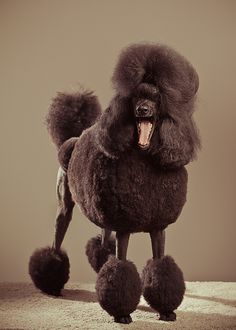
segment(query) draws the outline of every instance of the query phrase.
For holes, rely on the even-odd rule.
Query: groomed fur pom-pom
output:
[[[101,245],[101,235],[92,238],[87,242],[86,249],[86,254],[88,258],[88,260],[90,264],[95,271],[95,272],[99,272],[99,271],[103,265],[107,260],[109,256],[110,255],[114,255],[116,251],[116,245],[115,240],[114,238],[110,238],[108,242],[108,245],[105,247]]]
[[[57,252],[52,247],[46,247],[35,250],[35,251],[30,258],[29,265],[29,273],[33,282],[37,288],[44,292],[48,294],[57,296],[60,295],[61,290],[64,286],[64,284],[68,281],[69,277],[69,270],[70,266],[68,257],[65,251],[59,250],[61,251]]]
[[[85,129],[93,125],[101,114],[101,108],[97,97],[91,91],[87,91],[81,88],[78,92],[72,93],[58,93],[53,100],[48,113],[46,117],[46,124],[50,135],[53,141],[58,148],[67,140],[72,137],[79,137]]]
[[[182,302],[185,290],[185,285],[182,271],[175,262],[173,258],[169,256],[165,256],[160,259],[149,259],[143,271],[142,275],[143,295],[145,299],[152,308],[156,310],[160,313],[160,319],[171,320],[175,320],[175,315],[173,312]]]
[[[116,322],[124,323],[128,323],[132,321],[131,317],[128,315],[135,310],[139,302],[141,293],[141,283],[139,275],[135,266],[133,263],[127,260],[123,261],[118,259],[114,256],[110,256],[99,272],[96,284],[96,289],[98,300],[102,308],[107,311],[110,315],[114,316]]]

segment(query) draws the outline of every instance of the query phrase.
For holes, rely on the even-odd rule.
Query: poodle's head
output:
[[[116,152],[122,152],[133,147],[158,160],[159,164],[164,167],[178,167],[186,164],[195,157],[197,148],[201,145],[195,124],[192,117],[196,95],[199,83],[198,76],[194,68],[185,58],[169,47],[157,44],[135,44],[125,49],[120,56],[112,78],[116,94],[109,107],[102,119],[102,127],[106,129],[107,138],[105,143],[110,150]]]

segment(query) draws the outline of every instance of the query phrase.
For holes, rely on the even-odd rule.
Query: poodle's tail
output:
[[[90,91],[81,90],[81,91],[74,93],[69,94],[63,93],[58,93],[53,100],[48,113],[46,117],[46,123],[48,130],[53,142],[57,147],[59,149],[65,141],[73,137],[79,137],[83,131],[94,124],[101,113],[101,108],[98,100],[96,96]]]

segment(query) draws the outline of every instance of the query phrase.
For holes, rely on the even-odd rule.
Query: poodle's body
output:
[[[137,148],[125,151],[118,158],[103,152],[97,141],[97,137],[99,133],[98,123],[93,126],[85,131],[76,143],[72,154],[67,173],[68,177],[70,190],[74,200],[81,208],[88,219],[102,228],[107,228],[113,231],[140,232],[149,232],[164,229],[171,223],[176,221],[186,200],[187,172],[184,167],[168,171],[161,168],[153,161],[152,156],[148,157]]]
[[[47,117],[47,124],[49,132],[58,149],[58,158],[60,165],[57,184],[58,206],[55,237],[53,247],[37,250],[30,259],[29,272],[36,286],[46,293],[58,295],[69,277],[69,259],[60,246],[72,217],[73,205],[78,204],[87,218],[102,229],[102,235],[91,239],[86,246],[86,254],[91,265],[98,274],[96,286],[97,296],[100,304],[117,322],[128,323],[132,320],[130,315],[135,309],[140,299],[141,291],[151,307],[158,311],[162,320],[174,320],[176,316],[174,311],[181,303],[185,290],[185,286],[182,272],[172,258],[164,255],[165,229],[168,225],[176,221],[186,200],[187,184],[187,172],[184,166],[195,158],[200,142],[192,116],[199,82],[197,73],[188,61],[172,49],[161,45],[140,44],[130,46],[122,52],[114,72],[113,81],[116,92],[107,109],[102,114],[98,99],[90,92],[85,91],[72,94],[59,93],[53,101]],[[142,274],[142,282],[134,264],[126,259],[129,237],[133,232],[148,232],[151,238],[153,258],[147,262]],[[112,230],[116,232],[116,245],[111,236]]]

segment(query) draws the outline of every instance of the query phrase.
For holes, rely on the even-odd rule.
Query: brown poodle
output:
[[[91,92],[84,91],[69,95],[61,93],[55,98],[47,116],[47,124],[49,132],[58,149],[58,158],[61,166],[58,175],[58,213],[56,221],[56,231],[53,246],[36,250],[30,259],[29,272],[36,286],[46,293],[58,295],[69,277],[69,261],[65,251],[61,250],[61,245],[72,215],[73,208],[76,202],[87,218],[102,229],[102,235],[91,239],[85,247],[89,262],[98,274],[96,288],[99,303],[117,322],[128,323],[132,321],[130,314],[136,309],[142,292],[149,305],[159,312],[161,320],[175,320],[176,316],[174,311],[181,303],[185,290],[184,278],[181,270],[170,256],[164,256],[165,228],[177,220],[186,201],[187,183],[187,172],[184,166],[194,159],[200,143],[197,131],[192,116],[199,83],[197,73],[186,59],[171,48],[158,44],[134,44],[125,49],[121,54],[112,79],[116,92],[108,108],[102,114],[98,100]],[[134,264],[126,259],[129,237],[133,232],[148,232],[152,241],[153,258],[148,261],[143,271],[141,280]],[[115,230],[117,244],[110,233]]]

